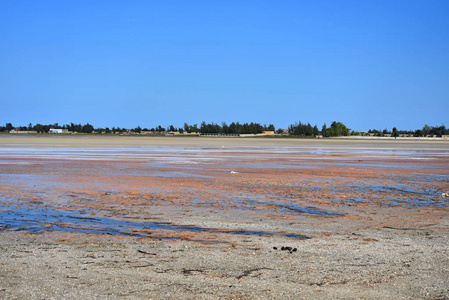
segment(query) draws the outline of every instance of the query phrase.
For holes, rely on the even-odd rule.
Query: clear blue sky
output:
[[[423,0],[286,1],[180,0],[148,1],[140,0],[118,1],[0,0],[0,123],[12,122],[14,126],[41,123],[90,123],[97,127],[148,127],[212,122],[232,121],[270,123],[281,129],[299,120],[320,127],[324,122],[341,121],[353,130],[384,129],[417,129],[427,123],[432,126],[449,125],[449,0]]]

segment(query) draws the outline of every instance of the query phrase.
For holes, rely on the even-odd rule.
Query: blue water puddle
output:
[[[144,164],[149,166],[162,168],[167,169],[174,168],[172,169],[177,169],[181,168],[177,165],[173,165],[168,163],[160,162],[146,162],[142,164]],[[182,168],[182,169],[193,170],[201,170],[204,168],[199,167],[187,166],[183,165]]]
[[[146,177],[152,177],[171,178],[187,178],[191,177],[206,178],[214,178],[213,176],[209,176],[179,171],[150,171],[147,173],[123,173],[109,174],[110,175],[121,176],[125,176]]]
[[[368,200],[362,197],[356,197],[354,198],[345,199],[337,198],[331,199],[335,202],[342,202],[340,201],[346,202],[351,201],[349,202],[358,203],[372,203],[373,201]]]
[[[18,187],[22,188],[26,188],[32,190],[37,187],[41,190],[44,190],[52,188],[55,186],[73,187],[75,183],[71,182],[62,182],[59,180],[59,176],[51,174],[10,174],[0,173],[0,184],[12,184]]]
[[[386,196],[375,195],[369,198],[360,197],[343,199],[341,198],[334,198],[333,201],[335,202],[354,203],[352,204],[361,203],[373,203],[375,199],[379,205],[396,206],[405,207],[429,207],[433,208],[440,207],[447,207],[448,205],[447,201],[437,198],[439,197],[427,198],[420,198],[414,199],[406,197],[402,199],[400,197]]]
[[[177,178],[197,177],[200,178],[214,178],[213,176],[201,175],[189,171],[203,170],[200,168],[190,168],[182,167],[183,172],[179,170],[179,166],[169,166],[163,163],[143,163],[144,165],[148,165],[148,167],[143,169],[130,166],[119,166],[121,167],[102,169],[100,174],[106,174],[106,171],[108,176],[125,176],[148,177]],[[163,168],[162,170],[159,168]]]
[[[214,178],[213,176],[209,176],[191,173],[184,172],[178,171],[174,171],[166,172],[168,171],[165,171],[161,172],[157,172],[156,174],[152,174],[148,176],[155,177],[174,178],[186,177],[190,177],[209,178]]]
[[[259,199],[254,198],[250,198],[240,197],[242,199],[228,200],[229,203],[234,204],[233,209],[247,209],[254,210],[254,206],[262,206],[271,208],[278,212],[294,212],[302,214],[316,215],[329,216],[341,216],[345,214],[342,214],[333,212],[325,211],[319,208],[311,206],[303,206],[293,203],[286,203],[279,201],[272,200],[268,200],[263,197]],[[223,205],[226,206],[231,206],[229,205]]]
[[[50,206],[40,205],[34,205],[30,203],[19,205],[9,205],[5,203],[1,203],[0,208],[0,230],[4,229],[37,233],[56,230],[61,231],[84,233],[104,234],[125,236],[144,237],[150,237],[160,239],[183,239],[178,237],[166,237],[157,235],[151,232],[155,230],[167,230],[218,233],[244,235],[281,236],[298,239],[308,239],[308,237],[303,235],[263,231],[243,230],[226,230],[220,229],[186,225],[176,225],[165,222],[151,222],[141,219],[134,221],[125,220],[118,218],[107,217],[96,215],[91,215],[87,210],[75,210],[63,211],[57,210]],[[213,241],[207,240],[207,242],[213,242],[222,243],[222,241]]]
[[[426,174],[421,173],[417,174],[412,173],[408,173],[406,174],[389,174],[385,175],[389,180],[404,181],[413,181],[422,183],[441,182],[439,181],[445,182],[449,182],[449,175],[447,174]]]
[[[345,214],[324,211],[316,207],[309,206],[305,207],[299,205],[293,204],[285,204],[278,202],[271,202],[273,203],[267,205],[274,205],[278,207],[282,210],[291,211],[307,214],[313,214],[329,216],[341,216]]]
[[[408,199],[405,201],[401,201],[397,199],[386,198],[382,203],[388,205],[392,206],[411,207],[447,207],[447,204],[443,201],[438,202],[434,200],[426,199]]]
[[[386,163],[381,163],[373,161],[371,162],[353,162],[335,163],[331,164],[334,166],[338,165],[342,165],[348,167],[366,169],[378,169],[409,170],[414,170],[422,168],[422,164],[414,163],[401,164],[396,162]],[[426,162],[426,165],[430,164]]]
[[[4,180],[19,181],[23,181],[25,180],[30,181],[34,181],[32,182],[39,180],[42,176],[43,175],[27,174],[6,174],[2,173],[1,175],[0,173],[0,179]]]
[[[413,180],[431,182],[440,181],[444,181],[449,182],[449,175],[445,174],[417,174],[413,176],[412,177]]]
[[[246,169],[250,170],[255,169],[306,169],[315,169],[318,167],[317,166],[311,163],[305,163],[301,162],[299,163],[295,162],[291,164],[287,164],[268,162],[245,162],[243,163],[236,163],[226,164],[227,167],[237,167],[241,169]]]
[[[407,185],[405,184],[397,184],[394,186],[389,185],[380,183],[373,183],[367,182],[365,183],[360,183],[356,185],[348,185],[347,187],[352,190],[367,192],[375,196],[378,193],[395,193],[405,195],[403,196],[409,195],[413,195],[417,196],[418,195],[422,197],[427,197],[431,199],[433,198],[437,198],[438,194],[437,189],[433,188],[425,188],[418,186],[416,187],[411,183]]]

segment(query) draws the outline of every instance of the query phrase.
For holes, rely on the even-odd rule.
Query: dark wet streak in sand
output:
[[[96,217],[83,216],[82,212],[71,210],[70,212],[53,210],[51,207],[39,207],[13,208],[9,206],[0,206],[0,223],[3,229],[10,229],[35,233],[55,230],[84,233],[106,234],[127,236],[144,237],[149,237],[161,239],[182,239],[182,238],[158,236],[152,234],[151,231],[158,230],[168,230],[230,234],[245,235],[261,235],[272,236],[277,235],[297,239],[308,239],[308,237],[303,235],[263,231],[243,230],[226,230],[220,229],[186,225],[176,225],[166,222],[133,222],[116,218]],[[134,233],[133,229],[139,231]]]

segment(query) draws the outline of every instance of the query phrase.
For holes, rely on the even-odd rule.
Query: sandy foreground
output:
[[[449,190],[449,141],[379,141],[221,138],[52,136],[0,136],[0,299],[342,299],[449,299],[449,199],[441,196]]]

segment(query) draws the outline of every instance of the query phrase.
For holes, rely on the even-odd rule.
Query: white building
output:
[[[63,129],[56,129],[50,128],[49,133],[63,133]]]

